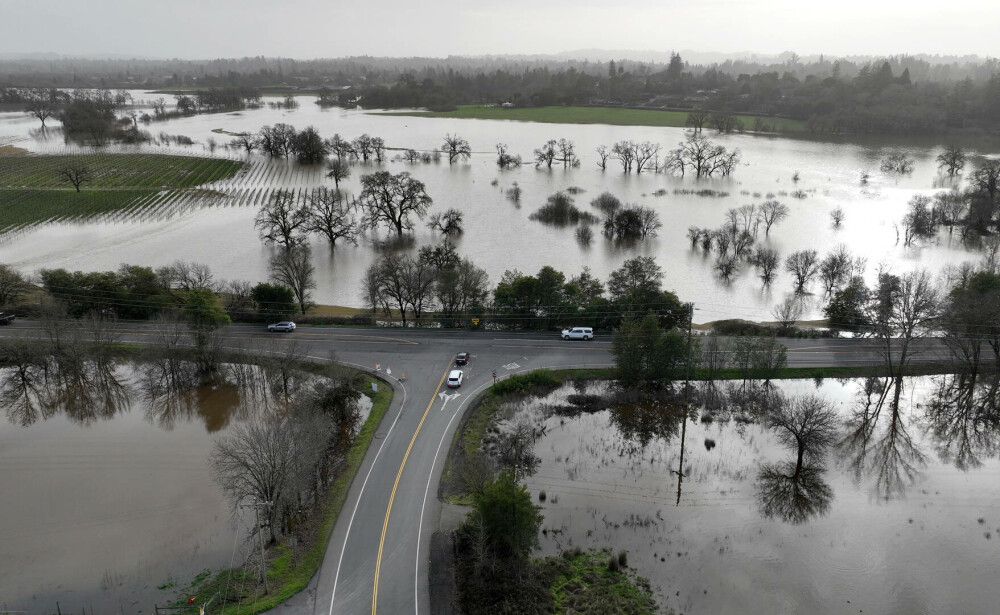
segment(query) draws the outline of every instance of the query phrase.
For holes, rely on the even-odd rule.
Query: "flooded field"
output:
[[[788,381],[776,385],[788,399],[813,394],[829,402],[834,412],[832,444],[797,455],[797,447],[779,439],[780,429],[762,426],[752,403],[716,394],[709,410],[704,405],[689,412],[663,404],[609,406],[593,401],[606,390],[600,382],[576,390],[572,384],[513,409],[501,428],[526,420],[542,431],[534,449],[539,465],[524,479],[543,512],[542,554],[553,554],[569,547],[627,549],[629,565],[650,580],[662,605],[682,614],[754,613],[993,613],[1000,599],[996,565],[1000,552],[1000,414],[997,403],[998,379],[970,383],[951,376],[907,379],[898,387],[878,380]]]
[[[395,173],[407,170],[424,183],[434,202],[430,214],[455,207],[465,213],[465,233],[457,239],[459,253],[486,269],[494,286],[506,269],[532,273],[549,264],[574,276],[586,266],[603,279],[631,255],[654,255],[666,272],[665,286],[697,304],[696,322],[732,317],[768,320],[771,306],[793,291],[790,278],[784,272],[766,289],[748,266],[727,284],[715,275],[713,258],[691,248],[686,236],[689,225],[713,229],[723,224],[726,210],[775,197],[792,211],[762,242],[784,256],[798,249],[816,249],[823,255],[841,244],[868,261],[870,276],[881,263],[900,273],[923,266],[935,271],[977,257],[976,250],[947,233],[913,246],[903,247],[896,229],[910,198],[964,184],[938,173],[936,157],[946,143],[933,140],[912,141],[860,139],[837,142],[755,135],[706,135],[718,143],[741,151],[743,162],[730,178],[699,180],[647,173],[626,175],[613,164],[598,170],[594,148],[624,139],[655,142],[670,150],[686,136],[682,129],[616,126],[539,124],[488,120],[463,120],[378,116],[358,110],[320,109],[311,97],[303,96],[297,109],[269,108],[177,118],[147,126],[151,134],[185,135],[195,140],[194,146],[118,147],[117,151],[159,151],[244,158],[238,151],[222,149],[232,133],[257,131],[262,125],[286,122],[300,129],[313,125],[324,138],[337,133],[349,139],[365,133],[383,138],[389,148],[439,149],[447,132],[467,138],[474,152],[469,162],[416,164],[391,159],[402,152],[392,149],[383,167]],[[322,169],[255,156],[237,177],[205,186],[209,191],[162,196],[156,206],[85,222],[61,222],[12,233],[0,239],[0,261],[31,271],[44,267],[115,269],[123,262],[160,267],[182,257],[210,265],[220,279],[265,280],[272,248],[262,245],[252,223],[258,207],[276,188],[293,188],[303,194],[327,182]],[[573,227],[555,228],[528,218],[552,193],[573,187],[580,189],[574,197],[578,206],[596,212],[588,203],[604,190],[656,210],[665,224],[657,236],[627,247],[600,237],[588,247],[576,241]],[[361,306],[360,275],[379,254],[372,244],[383,235],[371,232],[358,246],[339,245],[333,254],[318,236],[313,241],[318,283],[314,298],[322,303]],[[582,163],[579,168],[540,170],[530,164],[503,172],[496,167],[494,145],[506,142],[510,152],[530,159],[532,150],[552,138],[572,139]],[[30,118],[19,113],[1,113],[0,141],[36,152],[67,151],[58,130],[41,135]],[[897,150],[914,160],[913,173],[897,175],[880,172],[880,159]],[[972,160],[1000,152],[998,144],[979,140],[964,144]],[[439,236],[418,223],[410,251],[439,240]],[[360,176],[380,166],[355,164],[344,188],[356,194]],[[516,182],[524,192],[519,204],[511,202],[503,193]],[[832,226],[830,212],[840,206],[846,216],[840,228]],[[822,305],[817,293],[805,317],[819,317]],[[135,99],[149,103],[156,95],[134,91]],[[702,190],[712,190],[715,196],[698,196]],[[210,152],[210,138],[221,146]],[[871,174],[864,185],[861,173]]]
[[[116,364],[111,370],[87,364],[80,378],[55,376],[41,394],[27,389],[13,368],[0,369],[0,542],[4,543],[0,560],[0,609],[30,613],[54,613],[58,602],[63,613],[79,612],[84,607],[96,613],[151,613],[155,604],[163,605],[185,589],[205,569],[219,569],[242,563],[254,514],[234,515],[212,475],[208,459],[215,441],[240,422],[276,404],[265,372],[251,366],[228,366],[225,378],[205,386],[166,387],[155,364]],[[361,397],[362,417],[371,409],[368,397]]]

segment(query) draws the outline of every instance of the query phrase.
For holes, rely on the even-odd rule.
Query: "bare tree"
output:
[[[921,330],[930,325],[939,312],[939,295],[927,270],[918,270],[899,276],[881,272],[875,291],[871,294],[873,298],[867,308],[867,318],[880,345],[888,376],[900,379],[913,355],[912,341]],[[893,403],[898,407],[898,398]]]
[[[315,276],[315,269],[311,259],[311,250],[308,244],[291,245],[288,249],[279,251],[270,259],[269,268],[271,279],[290,288],[295,296],[300,309],[301,314],[305,314],[307,309],[312,305],[310,291],[316,287]]]
[[[661,149],[661,145],[647,141],[646,142],[634,144],[634,154],[636,173],[639,174],[645,169],[653,168],[655,170],[657,158]]]
[[[258,136],[252,133],[241,133],[231,140],[230,145],[236,148],[243,149],[248,157],[258,146]]]
[[[77,193],[79,193],[84,183],[92,183],[94,177],[94,173],[92,169],[81,162],[71,162],[55,170],[64,182],[65,181],[73,185]]]
[[[350,201],[338,191],[332,191],[325,188],[319,188],[309,195],[310,203],[307,226],[308,231],[323,234],[328,240],[331,248],[335,247],[337,241],[342,239],[356,245],[361,230],[356,215],[357,207],[355,201]]]
[[[433,200],[426,193],[423,183],[411,177],[409,173],[405,172],[394,175],[386,171],[380,171],[375,173],[361,176],[362,191],[359,200],[361,209],[365,212],[367,225],[373,229],[383,224],[390,226],[396,231],[397,237],[401,238],[405,229],[410,231],[413,227],[411,215],[422,219]]]
[[[326,165],[327,172],[326,175],[329,178],[334,180],[336,189],[339,190],[339,182],[347,179],[350,175],[350,165],[342,158],[338,157],[328,161]]]
[[[805,395],[784,403],[780,402],[773,404],[771,410],[764,418],[765,425],[774,430],[779,442],[796,450],[797,456],[796,468],[800,470],[809,455],[819,456],[823,454],[827,448],[836,442],[839,430],[838,415],[829,402],[815,395]]]
[[[217,440],[210,461],[217,482],[235,507],[249,499],[259,503],[269,503],[262,510],[268,522],[269,542],[275,542],[278,528],[287,527],[284,517],[297,507],[299,490],[321,457],[327,445],[332,426],[318,413],[313,413],[308,421],[297,421],[295,415],[279,415],[275,413],[265,413],[237,424],[229,434]]]
[[[830,215],[834,228],[840,228],[845,218],[845,212],[841,206],[838,206],[832,210],[831,209]]]
[[[988,196],[991,203],[996,203],[1000,194],[1000,160],[983,160],[977,167],[970,178],[971,187],[976,190]]]
[[[615,143],[612,147],[611,152],[611,156],[619,161],[622,166],[623,170],[626,174],[631,172],[635,159],[636,146],[634,142],[625,140]]]
[[[433,265],[424,259],[419,259],[406,258],[403,263],[404,285],[407,303],[413,314],[415,322],[419,326],[423,314],[433,306],[436,277],[436,271]]]
[[[373,145],[372,137],[366,133],[351,141],[351,149],[356,156],[360,157],[363,162],[368,162],[373,155]]]
[[[825,257],[819,265],[818,271],[826,293],[831,296],[833,291],[849,279],[853,261],[850,253],[845,246],[842,244]]]
[[[35,93],[29,100],[25,109],[26,113],[40,120],[43,131],[46,127],[46,120],[56,115],[56,108],[48,96],[42,93]]]
[[[728,348],[724,341],[715,335],[710,335],[704,343],[701,355],[706,377],[710,381],[714,381],[720,376],[722,371],[728,366],[729,362]]]
[[[534,150],[535,162],[536,168],[543,165],[547,168],[551,168],[553,163],[557,158],[557,141],[554,139],[550,139],[542,146]]]
[[[262,240],[269,243],[275,243],[286,248],[300,244],[306,239],[305,232],[308,227],[310,219],[308,207],[298,204],[298,195],[294,190],[280,189],[272,193],[268,201],[258,213],[255,219],[255,225]]]
[[[402,326],[406,327],[407,310],[409,297],[407,285],[406,264],[407,256],[391,253],[385,255],[372,264],[367,271],[365,281],[365,291],[374,308],[376,304],[383,307],[387,315],[391,306],[399,310],[402,321]]]
[[[188,292],[199,289],[215,291],[216,287],[213,275],[208,265],[204,264],[178,260],[171,265],[160,268],[156,271],[158,280],[164,287]]]
[[[496,145],[497,157],[497,164],[501,169],[519,166],[522,162],[520,155],[513,155],[508,152],[508,146],[503,143],[499,143]]]
[[[486,271],[478,267],[468,259],[463,259],[455,265],[439,268],[436,274],[434,289],[434,298],[438,304],[442,323],[447,326],[459,323],[478,311],[484,309],[490,293],[489,280]]]
[[[163,97],[159,97],[152,102],[154,113],[157,118],[162,118],[166,113],[166,102]]]
[[[962,148],[955,145],[952,145],[945,148],[943,152],[937,156],[938,167],[945,169],[949,176],[953,176],[961,172],[965,165],[966,161],[966,155]]]
[[[688,113],[685,123],[685,125],[692,128],[694,133],[700,133],[707,122],[709,117],[709,112],[703,109],[696,109]]]
[[[768,200],[761,204],[759,208],[759,212],[761,219],[765,226],[765,235],[769,235],[770,228],[775,224],[787,218],[790,210],[787,206],[775,200]]]
[[[28,291],[30,287],[26,278],[17,270],[6,264],[0,264],[0,306],[8,306],[13,305],[18,298],[24,293]]]
[[[350,142],[344,139],[338,134],[334,134],[331,138],[324,140],[329,151],[335,155],[338,160],[344,161],[358,157]]]
[[[671,152],[670,159],[682,161],[680,165],[682,175],[685,167],[695,170],[696,177],[711,176],[718,172],[724,176],[728,176],[740,159],[739,149],[730,152],[722,146],[714,144],[706,138],[697,134],[691,134],[685,141],[681,142],[678,149]]]
[[[575,146],[573,141],[562,138],[557,143],[559,154],[558,160],[562,161],[565,168],[579,166],[579,161],[575,153]]]
[[[598,156],[598,165],[601,170],[606,170],[608,158],[613,154],[611,152],[606,146],[602,145],[596,148],[596,152]]]
[[[817,251],[813,250],[802,250],[791,254],[786,258],[785,265],[786,270],[794,276],[795,280],[795,292],[800,293],[805,293],[805,287],[816,274],[818,269],[817,263],[818,259]]]
[[[448,155],[449,164],[453,164],[456,160],[461,159],[468,160],[471,156],[471,149],[469,143],[464,139],[457,135],[453,135],[449,133],[445,137],[443,147],[440,149]]]
[[[797,295],[787,297],[784,301],[774,306],[771,313],[775,320],[781,327],[785,331],[789,330],[798,321],[802,314],[803,308],[801,298]]]
[[[903,152],[898,151],[890,153],[881,163],[881,170],[886,173],[908,174],[912,172],[914,163],[913,159],[906,156]]]
[[[463,233],[463,213],[455,208],[450,208],[444,212],[433,214],[429,219],[427,226],[433,230],[437,230],[446,235],[459,234]]]
[[[384,161],[385,155],[385,149],[386,149],[384,140],[380,137],[373,137],[370,142],[371,144],[371,150],[376,162],[381,163]]]

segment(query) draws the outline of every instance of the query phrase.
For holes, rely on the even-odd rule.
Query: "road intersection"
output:
[[[321,615],[372,613],[421,615],[431,613],[427,567],[431,537],[441,512],[436,493],[448,448],[462,416],[476,396],[498,379],[541,368],[594,368],[612,365],[611,337],[600,335],[592,341],[563,341],[554,333],[469,332],[452,330],[301,327],[291,334],[270,334],[259,327],[236,325],[225,330],[226,345],[293,342],[308,349],[306,355],[318,360],[335,360],[376,374],[396,393],[360,468],[336,524],[315,583],[314,613]],[[789,367],[861,365],[881,362],[875,343],[869,340],[827,339],[785,339]],[[154,343],[156,333],[151,325],[124,324],[117,327],[121,342]],[[463,351],[471,354],[461,389],[444,389],[445,378],[454,365],[454,355]],[[6,329],[3,334],[38,334],[38,324],[21,321]],[[941,360],[944,353],[940,344],[926,340],[921,360]]]

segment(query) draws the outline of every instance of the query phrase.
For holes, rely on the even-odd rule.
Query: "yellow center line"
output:
[[[390,495],[382,530],[376,563],[372,604],[372,614],[376,615],[377,603],[381,560],[388,523],[395,495],[406,463],[414,443],[445,379],[451,369],[450,365],[444,372],[410,441],[401,463]]]

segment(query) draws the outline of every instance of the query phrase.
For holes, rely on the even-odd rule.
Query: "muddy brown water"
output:
[[[791,207],[791,215],[760,241],[784,255],[800,249],[817,249],[822,255],[844,243],[852,253],[867,258],[869,276],[882,263],[898,273],[925,266],[935,272],[978,256],[948,231],[931,240],[906,248],[897,239],[897,226],[911,197],[965,184],[939,175],[935,158],[950,139],[905,140],[884,138],[825,140],[748,135],[706,135],[727,147],[741,149],[744,161],[731,178],[700,180],[652,174],[625,175],[612,163],[605,172],[596,167],[594,148],[620,140],[653,141],[670,150],[686,136],[682,129],[595,125],[569,125],[368,115],[360,110],[320,109],[310,97],[300,97],[301,106],[294,110],[264,108],[233,113],[199,115],[150,124],[148,131],[188,136],[198,141],[194,146],[151,149],[206,155],[209,138],[223,145],[232,137],[212,130],[256,131],[263,125],[286,121],[300,129],[312,125],[326,138],[336,133],[351,139],[365,133],[382,137],[391,148],[440,149],[445,133],[457,133],[468,140],[474,152],[470,162],[417,164],[387,161],[384,166],[393,172],[408,171],[425,183],[434,202],[430,214],[454,207],[464,212],[466,231],[457,241],[459,252],[487,270],[494,286],[507,269],[533,274],[547,264],[574,276],[587,266],[602,279],[632,255],[654,255],[665,271],[664,286],[697,305],[697,323],[731,317],[770,320],[770,308],[792,291],[791,280],[783,271],[772,286],[765,289],[749,267],[727,284],[714,275],[713,258],[691,249],[685,236],[689,226],[717,228],[728,209],[766,200],[769,194]],[[160,267],[181,258],[208,263],[221,279],[265,280],[272,248],[262,245],[252,224],[262,194],[275,187],[305,189],[326,183],[322,169],[254,156],[247,175],[211,187],[228,197],[214,202],[170,201],[157,210],[97,220],[46,225],[0,238],[0,260],[30,271],[45,267],[116,269],[122,262]],[[588,203],[604,190],[656,209],[665,224],[657,237],[632,245],[619,245],[598,236],[588,248],[577,243],[573,227],[553,227],[529,219],[551,193],[573,187],[583,189],[574,199],[583,210],[595,210]],[[372,243],[385,235],[371,232],[358,246],[338,246],[333,254],[318,237],[313,243],[317,278],[317,302],[361,307],[360,274],[379,256]],[[535,149],[552,137],[572,139],[582,162],[580,168],[539,170],[530,165],[502,172],[496,168],[494,146],[501,141],[528,160]],[[0,113],[0,139],[37,152],[65,152],[66,146],[56,130],[41,136],[32,119],[17,113]],[[881,173],[879,160],[898,149],[914,159],[914,172],[901,176]],[[971,159],[1000,153],[998,143],[978,140],[966,143]],[[440,238],[417,222],[411,252]],[[352,193],[359,191],[359,176],[379,167],[357,165],[343,188]],[[818,317],[822,307],[817,284],[804,317]],[[520,204],[511,203],[503,193],[516,182],[524,190]],[[847,218],[840,229],[831,226],[830,211],[842,206]],[[704,189],[727,193],[721,199],[674,193]],[[136,91],[134,97],[148,102],[156,96]],[[872,173],[867,185],[860,184],[861,172]],[[120,147],[120,151],[145,151],[141,148]],[[790,195],[801,189],[802,200]]]
[[[786,394],[815,393],[833,402],[838,414],[838,444],[810,458],[813,472],[793,481],[796,453],[780,445],[771,432],[737,408],[710,413],[699,407],[685,422],[683,412],[667,408],[623,406],[570,417],[552,412],[551,406],[567,406],[567,396],[581,392],[568,385],[546,397],[520,405],[503,424],[526,419],[545,431],[534,447],[540,461],[536,473],[524,479],[544,515],[540,554],[552,554],[574,546],[628,551],[628,564],[651,581],[661,605],[680,613],[994,613],[1000,600],[996,563],[1000,550],[1000,413],[997,408],[996,380],[960,387],[952,377],[906,379],[896,412],[890,408],[892,396],[877,410],[862,381],[785,381],[778,385]],[[591,384],[584,393],[603,394],[605,384]]]
[[[213,478],[207,459],[216,440],[238,423],[273,402],[258,380],[228,380],[175,393],[150,394],[144,383],[141,364],[116,367],[113,380],[77,397],[47,390],[47,409],[34,411],[10,396],[9,370],[0,370],[4,399],[0,415],[0,608],[31,613],[54,613],[58,602],[63,612],[80,612],[81,607],[99,613],[147,613],[183,594],[199,573],[240,564],[245,556],[246,540],[253,513],[235,515]],[[363,396],[360,407],[365,418],[371,404]]]

